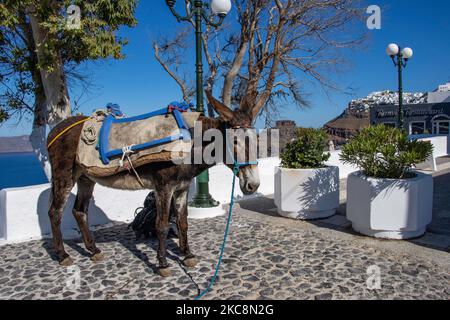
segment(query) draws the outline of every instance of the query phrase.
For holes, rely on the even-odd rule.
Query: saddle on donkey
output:
[[[98,110],[84,123],[78,148],[77,157],[77,163],[83,167],[91,175],[98,177],[103,177],[115,174],[121,171],[130,170],[130,165],[136,168],[144,164],[155,162],[163,162],[183,159],[188,156],[192,145],[190,130],[201,114],[196,112],[186,112],[191,108],[190,104],[173,102],[166,108],[153,112],[130,118],[125,118],[117,105],[108,105],[107,110]]]

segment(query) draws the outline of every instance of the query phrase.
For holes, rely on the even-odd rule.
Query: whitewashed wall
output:
[[[0,244],[19,242],[47,237],[51,232],[48,216],[48,210],[50,191],[50,184],[35,186],[0,190]],[[142,206],[145,198],[149,191],[125,191],[110,189],[96,184],[93,200],[90,204],[89,214],[91,226],[103,226],[113,222],[130,222],[134,217],[135,209]],[[223,165],[219,165],[210,169],[210,192],[214,199],[224,204],[229,203],[233,174],[229,168]],[[261,184],[257,194],[252,196],[272,195],[274,191],[274,170],[280,163],[279,158],[268,158],[259,160],[259,170]],[[76,188],[74,188],[63,216],[62,225],[63,234],[66,238],[79,237],[77,225],[71,211],[75,200]],[[340,151],[333,151],[327,165],[339,167],[340,179],[345,179],[349,174],[359,169],[349,165],[344,165],[340,160]],[[236,181],[235,194],[237,199],[245,198],[240,190],[238,181]],[[195,195],[195,181],[191,187],[190,196]],[[439,150],[444,147],[444,142],[438,139]]]
[[[449,136],[432,136],[422,135],[420,136],[413,136],[416,137],[422,141],[426,141],[431,142],[434,147],[433,154],[435,158],[447,156],[450,153]]]
[[[0,244],[19,242],[47,237],[51,232],[48,216],[48,211],[50,191],[50,184],[21,188],[5,189],[0,191]],[[110,189],[96,184],[93,199],[90,204],[89,217],[91,226],[99,226],[114,222],[130,222],[134,217],[135,209],[142,206],[144,200],[149,191],[125,191]],[[210,169],[210,192],[214,198],[224,204],[230,202],[231,184],[233,175],[231,170],[222,164]],[[274,174],[274,169],[279,163],[279,158],[260,159],[260,171],[261,185],[257,195],[266,195],[273,194]],[[75,200],[76,188],[74,188],[63,216],[62,228],[65,239],[79,236],[77,225],[71,211]],[[236,189],[236,198],[243,198],[237,180]],[[195,182],[191,187],[191,196],[195,190]]]
[[[214,199],[222,203],[229,203],[232,185],[233,173],[229,168],[223,165],[219,165],[210,169],[210,193]],[[280,162],[279,158],[269,158],[265,159],[260,159],[258,166],[261,183],[257,193],[249,197],[255,197],[263,195],[270,195],[274,193],[274,177],[275,167],[279,166]],[[235,199],[242,199],[244,196],[239,186],[239,181],[237,178],[235,188]],[[191,187],[190,197],[195,194],[195,183]],[[249,196],[245,196],[247,199]]]
[[[355,172],[359,170],[357,167],[350,165],[342,163],[340,160],[341,151],[333,151],[328,153],[330,153],[330,158],[326,164],[329,166],[335,166],[339,167],[339,178],[342,179],[346,179],[349,174],[353,172]]]
[[[0,236],[6,243],[24,241],[46,237],[51,231],[48,215],[50,188],[49,184],[34,186],[23,188],[4,189],[0,191]],[[94,198],[90,204],[90,212],[89,217],[91,226],[95,226],[107,224],[113,221],[129,221],[133,217],[135,208],[141,206],[143,201],[148,193],[148,191],[138,191],[134,192],[113,190],[97,185],[94,192]],[[76,192],[76,188],[74,188],[63,216],[62,225],[63,233],[65,237],[70,238],[78,235],[77,225],[71,211],[74,204]]]
[[[430,142],[433,146],[433,153],[424,163],[417,165],[417,169],[427,169],[431,168],[432,171],[436,171],[438,169],[436,159],[442,157],[449,155],[450,151],[449,136],[424,135],[411,135],[410,138],[421,141]]]

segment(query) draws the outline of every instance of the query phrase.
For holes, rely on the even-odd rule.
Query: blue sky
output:
[[[350,95],[339,92],[328,92],[328,97],[318,85],[309,85],[311,108],[302,111],[292,106],[286,106],[281,115],[281,119],[292,119],[302,126],[320,127],[326,122],[340,114],[351,99],[364,96],[371,92],[387,89],[396,90],[397,86],[396,71],[392,63],[385,53],[387,43],[395,42],[403,46],[411,46],[414,50],[414,55],[405,72],[404,88],[408,91],[430,91],[435,89],[438,85],[450,80],[450,1],[446,0],[425,1],[421,0],[401,0],[375,1],[366,4],[375,4],[382,7],[382,29],[370,31],[368,40],[364,47],[355,51],[344,51],[351,64],[343,74],[329,74],[342,88],[352,87],[354,93]],[[173,33],[180,26],[171,15],[164,1],[155,1],[141,0],[137,11],[138,27],[119,31],[121,35],[129,39],[129,44],[124,51],[127,55],[125,60],[116,61],[110,60],[87,65],[86,69],[93,83],[89,95],[83,97],[80,111],[89,114],[93,109],[105,106],[109,102],[119,103],[127,115],[134,115],[161,108],[171,101],[180,99],[181,95],[177,86],[155,61],[151,45],[153,39],[168,32]],[[24,120],[20,125],[6,123],[0,127],[0,136],[8,136],[29,134],[31,125],[29,121]],[[187,52],[193,65],[194,57],[193,52]],[[233,10],[227,19],[236,19]],[[365,24],[361,23],[361,28],[365,28]],[[79,93],[75,90],[74,97]]]

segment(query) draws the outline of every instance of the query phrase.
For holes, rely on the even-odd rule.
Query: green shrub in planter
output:
[[[285,150],[281,155],[281,167],[289,169],[312,169],[325,167],[325,163],[330,157],[330,153],[324,153],[327,146],[327,134],[323,129],[303,128],[299,128],[297,131],[297,135],[295,140],[287,145]]]
[[[343,162],[357,166],[369,177],[385,179],[405,179],[411,177],[411,171],[414,166],[425,161],[431,155],[433,148],[431,144],[426,142],[409,140],[406,133],[396,128],[392,128],[382,125],[367,127],[363,130],[349,143],[343,147],[341,158]]]

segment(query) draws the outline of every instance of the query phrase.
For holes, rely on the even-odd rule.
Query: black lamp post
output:
[[[226,16],[231,9],[231,0],[212,0],[211,5],[212,12],[218,16],[218,20],[214,21],[209,12],[210,5],[205,3],[201,0],[188,0],[188,9],[185,16],[179,15],[174,8],[176,0],[166,0],[166,3],[175,17],[180,22],[193,20],[195,24],[196,48],[196,111],[204,113],[203,76],[203,64],[202,29],[203,19],[207,25],[218,28],[222,24]],[[219,203],[213,199],[209,192],[209,175],[207,170],[197,177],[197,193],[190,205],[194,207],[203,208],[207,208],[216,207]]]
[[[398,69],[398,87],[399,99],[398,120],[397,125],[400,129],[404,130],[404,118],[403,97],[403,68],[406,68],[408,60],[412,58],[413,54],[413,49],[406,47],[408,48],[401,49],[397,44],[393,43],[388,45],[386,52],[392,59],[395,65]]]

